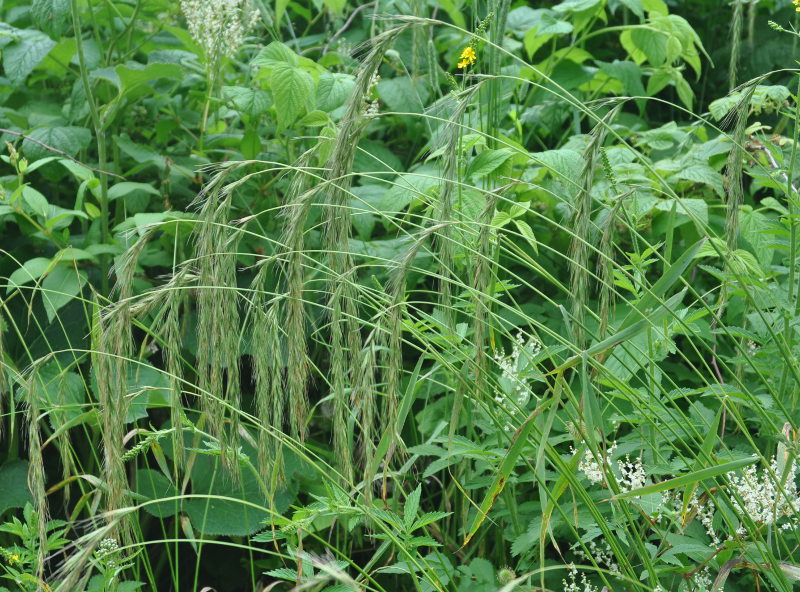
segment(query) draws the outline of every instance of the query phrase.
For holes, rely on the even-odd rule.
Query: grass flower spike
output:
[[[477,57],[475,51],[472,46],[467,45],[462,51],[459,57],[458,68],[464,69],[471,65],[475,64]]]

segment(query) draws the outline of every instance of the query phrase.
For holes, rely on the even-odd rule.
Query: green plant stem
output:
[[[98,166],[99,170],[105,170],[107,165],[107,150],[104,126],[92,91],[83,44],[79,9],[77,0],[71,0],[72,19],[80,70],[80,76],[85,92],[97,143],[98,157]],[[102,243],[110,244],[109,221],[108,186],[108,176],[103,173],[98,173],[100,181],[100,226]],[[109,280],[108,275],[110,259],[107,253],[100,256],[101,292],[104,296],[109,293]]]

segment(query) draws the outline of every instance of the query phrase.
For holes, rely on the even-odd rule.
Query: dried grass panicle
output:
[[[305,226],[315,198],[315,191],[308,189],[311,185],[311,177],[303,172],[308,162],[308,155],[304,155],[296,167],[299,172],[293,177],[288,193],[287,204],[284,208],[285,228],[281,241],[286,293],[282,308],[287,334],[296,337],[287,341],[287,362],[286,387],[288,399],[290,431],[292,435],[300,441],[304,442],[309,408],[307,389],[310,373],[310,363],[308,357],[306,337],[306,315],[304,298],[306,265],[305,244]]]
[[[125,252],[115,268],[117,280],[115,288],[117,302],[100,313],[96,321],[96,357],[94,365],[98,391],[100,419],[104,452],[104,461],[108,490],[106,509],[112,512],[128,505],[128,484],[123,457],[124,451],[125,419],[128,415],[130,403],[128,395],[128,374],[133,348],[132,325],[132,306],[133,284],[139,257],[152,235],[152,230],[147,232]],[[121,536],[127,541],[132,540],[130,525],[122,522]]]
[[[359,139],[366,122],[363,111],[364,104],[384,55],[393,40],[406,27],[400,27],[380,35],[371,41],[362,62],[326,166],[326,182],[320,186],[326,207],[325,232],[330,278],[328,288],[328,312],[330,316],[330,370],[334,404],[334,453],[340,463],[340,469],[346,481],[352,480],[353,469],[350,424],[351,405],[349,385],[356,381],[359,373],[359,361],[362,343],[358,313],[358,292],[356,270],[349,245],[351,228],[350,206],[353,162]]]
[[[489,316],[491,311],[490,288],[493,273],[492,264],[494,260],[493,251],[497,246],[497,242],[491,240],[496,234],[491,223],[494,217],[500,195],[498,190],[490,193],[483,211],[480,216],[480,226],[478,244],[478,249],[473,270],[471,286],[473,308],[473,340],[475,351],[474,363],[475,393],[485,393],[488,368],[486,349],[486,338],[489,326]]]
[[[574,203],[572,237],[569,253],[570,285],[573,324],[572,329],[574,346],[580,350],[585,349],[585,312],[588,304],[590,272],[589,267],[590,235],[592,223],[591,219],[593,203],[592,190],[597,163],[601,158],[603,144],[607,133],[607,127],[614,118],[620,107],[617,107],[604,116],[593,129],[590,139],[583,153],[583,166],[579,182],[579,190]]]
[[[10,386],[6,366],[5,346],[4,335],[7,328],[6,322],[2,313],[0,311],[0,417],[3,417],[4,402],[5,398],[10,395]],[[4,434],[4,421],[0,421],[0,441]]]
[[[238,413],[225,413],[228,407],[238,410],[240,406],[240,339],[239,300],[236,276],[236,244],[240,236],[239,229],[230,225],[232,195],[225,184],[229,170],[225,169],[216,174],[211,180],[200,198],[202,202],[199,225],[195,237],[198,279],[197,300],[197,369],[201,393],[202,409],[208,419],[210,431],[219,442],[222,460],[232,476],[237,476],[238,462],[236,453],[238,438]]]
[[[254,279],[252,286],[255,294],[253,305],[254,320],[252,342],[259,345],[252,351],[256,390],[255,394],[257,416],[262,425],[258,434],[258,460],[260,472],[264,475],[275,474],[279,481],[283,481],[283,471],[281,439],[275,432],[283,432],[286,420],[286,399],[284,395],[283,366],[283,350],[282,343],[286,342],[282,333],[279,318],[279,305],[275,302],[268,302],[264,286],[265,281],[272,269],[271,265],[262,265],[261,269]]]
[[[737,105],[730,112],[721,125],[723,127],[732,123],[733,127],[731,134],[732,145],[726,165],[724,179],[727,199],[726,226],[726,238],[729,251],[733,253],[738,247],[739,219],[739,210],[744,198],[742,178],[743,172],[743,166],[746,156],[746,152],[744,148],[746,128],[751,100],[757,86],[754,82],[748,86],[742,93]]]
[[[39,580],[43,580],[46,555],[47,527],[49,516],[46,494],[45,470],[42,449],[41,431],[39,427],[40,415],[40,379],[38,371],[38,366],[34,365],[22,386],[23,400],[27,404],[28,448],[29,467],[28,472],[28,488],[33,498],[33,505],[38,517],[37,534],[39,541],[38,555],[36,559],[36,575]]]

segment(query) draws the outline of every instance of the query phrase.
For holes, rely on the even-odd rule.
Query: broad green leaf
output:
[[[116,66],[115,70],[119,78],[121,87],[121,92],[125,93],[133,91],[140,85],[148,83],[161,78],[178,79],[182,77],[183,69],[179,65],[172,63],[156,63],[158,62],[143,66],[134,63]]]
[[[40,62],[45,58],[56,43],[44,33],[34,30],[16,30],[17,41],[6,46],[3,50],[3,66],[5,74],[13,85],[21,87],[27,77]]]
[[[246,130],[241,142],[240,147],[242,154],[246,159],[256,159],[261,152],[262,148],[261,139],[257,129],[253,126],[249,126]]]
[[[69,303],[79,294],[82,287],[86,284],[87,279],[86,272],[78,271],[71,267],[59,265],[52,269],[43,280],[41,286],[43,304],[49,321],[53,322],[59,310]]]
[[[310,74],[299,68],[285,63],[278,63],[273,67],[270,79],[270,86],[274,97],[279,129],[284,129],[293,122],[308,109],[309,103],[313,100],[315,88],[314,81]]]
[[[255,56],[251,62],[251,66],[254,66],[265,69],[269,72],[278,65],[299,66],[299,58],[296,53],[284,44],[277,41],[274,41],[264,48]]]
[[[65,27],[67,20],[70,15],[70,0],[33,0],[31,7],[31,16],[37,27],[55,39],[59,38]]]
[[[36,257],[25,262],[22,267],[16,270],[9,276],[7,294],[18,287],[37,280],[54,264],[51,259],[42,257]]]
[[[137,194],[141,193],[151,195],[159,196],[160,192],[151,185],[146,183],[123,181],[115,184],[108,189],[108,197],[111,201],[128,196],[132,194]]]
[[[88,147],[92,139],[91,131],[86,128],[74,126],[48,126],[32,130],[27,134],[29,138],[24,139],[22,145],[23,154],[32,162],[55,154],[45,146],[51,147],[71,155],[76,155],[82,150]]]
[[[476,179],[484,177],[490,174],[500,167],[510,158],[514,155],[514,151],[505,148],[494,150],[485,150],[476,156],[467,168],[466,176]]]
[[[273,104],[272,95],[267,91],[236,86],[224,86],[222,90],[226,100],[231,101],[238,111],[251,117],[257,117],[267,112]]]
[[[27,185],[23,187],[22,196],[26,211],[36,216],[43,218],[47,218],[50,205],[44,195],[32,187]]]
[[[33,501],[31,494],[28,488],[28,462],[21,460],[13,460],[0,466],[0,515],[9,509],[25,507],[25,504]]]
[[[327,113],[319,110],[314,110],[306,115],[297,122],[297,125],[303,127],[320,127],[333,123]]]
[[[323,73],[320,77],[318,82],[316,94],[316,108],[323,111],[328,112],[332,111],[342,106],[351,94],[355,85],[355,80],[353,76],[349,74],[339,73]]]
[[[178,495],[178,490],[166,477],[159,472],[151,469],[140,469],[136,472],[135,489],[136,493],[146,499],[139,502],[172,497]],[[146,512],[160,518],[165,518],[174,515],[180,507],[180,500],[172,500],[159,503],[152,503],[144,505],[143,508]]]

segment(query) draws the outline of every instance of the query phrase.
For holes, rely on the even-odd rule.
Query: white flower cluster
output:
[[[371,77],[368,89],[364,96],[364,104],[362,110],[365,118],[374,118],[379,114],[380,102],[378,99],[368,100],[377,86],[381,79],[380,75],[375,72]]]
[[[587,563],[592,563],[605,568],[610,572],[614,574],[621,575],[621,571],[615,560],[613,552],[608,542],[604,541],[602,549],[594,539],[588,541],[585,546],[588,551],[588,555],[579,544],[575,544],[572,548],[577,557]]]
[[[573,564],[568,567],[568,576],[569,580],[565,579],[562,582],[564,592],[598,592],[598,588],[590,583],[587,579],[584,573],[580,573],[580,582],[578,582],[578,571]]]
[[[525,377],[525,372],[531,361],[541,350],[541,342],[536,338],[532,336],[526,340],[522,332],[518,332],[512,347],[512,352],[507,355],[502,347],[495,351],[493,358],[501,372],[501,386],[504,381],[514,394],[510,397],[500,389],[495,389],[495,400],[507,413],[514,415],[527,404],[531,397],[532,393],[529,379]],[[509,423],[506,427],[506,431],[512,431],[513,427]]]
[[[783,470],[787,472],[784,476],[779,469],[777,458],[773,457],[769,470],[759,471],[753,464],[744,469],[741,476],[734,474],[730,476],[730,487],[741,499],[741,503],[737,498],[733,499],[734,509],[741,515],[749,515],[754,522],[766,525],[772,525],[780,518],[784,516],[792,516],[797,505],[798,491],[796,483],[796,466],[794,462]]]
[[[254,27],[259,17],[258,11],[250,8],[249,0],[180,0],[180,7],[187,21],[189,32],[193,39],[202,47],[209,62],[219,58],[233,56],[239,48],[248,32]]]
[[[643,487],[647,484],[647,479],[645,470],[643,466],[641,456],[634,461],[630,461],[630,456],[626,455],[625,461],[618,460],[617,465],[620,472],[619,486],[622,492],[628,492]]]
[[[605,483],[605,473],[604,469],[605,461],[600,455],[595,456],[591,449],[587,448],[586,452],[581,458],[578,465],[578,469],[584,474],[591,484],[600,484]],[[607,457],[611,456],[616,447],[616,442],[605,452]],[[574,448],[571,450],[574,455],[576,452]],[[586,443],[581,442],[582,445]]]

